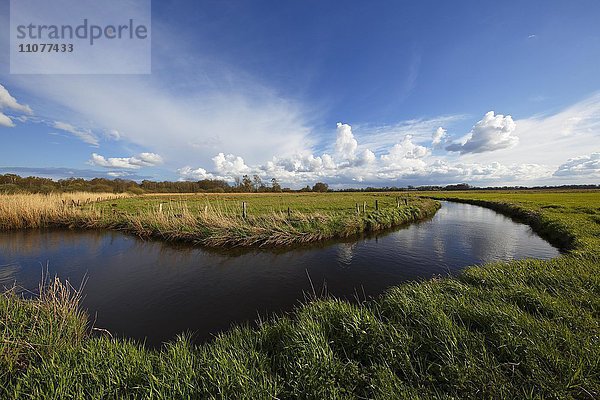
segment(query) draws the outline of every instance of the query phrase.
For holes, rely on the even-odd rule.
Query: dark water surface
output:
[[[380,294],[388,287],[410,280],[426,279],[436,275],[454,274],[466,266],[491,261],[527,258],[549,259],[558,255],[559,251],[533,233],[530,228],[485,208],[470,205],[444,202],[441,210],[430,220],[373,236],[342,243],[337,242],[280,251],[259,250],[219,252],[140,239],[115,232],[97,231],[25,231],[0,233],[0,287],[15,284],[34,291],[38,286],[42,271],[47,265],[49,274],[69,279],[76,287],[87,276],[83,305],[96,320],[95,326],[106,328],[114,334],[145,340],[149,345],[156,346],[183,331],[195,332],[197,340],[205,340],[215,333],[228,329],[231,323],[255,320],[275,312],[290,310],[304,298],[304,293],[312,291],[307,271],[318,293],[325,283],[329,294],[350,299]]]

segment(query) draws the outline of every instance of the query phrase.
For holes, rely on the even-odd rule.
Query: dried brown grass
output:
[[[125,194],[79,192],[79,193],[44,194],[0,194],[0,230],[6,230],[30,228],[42,228],[57,225],[68,224],[69,221],[78,221],[82,219],[89,219],[96,214],[93,206],[95,202],[125,197]]]

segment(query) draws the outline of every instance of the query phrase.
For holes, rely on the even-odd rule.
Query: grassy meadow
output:
[[[13,399],[99,398],[212,399],[433,399],[471,398],[494,399],[600,399],[600,193],[596,192],[439,192],[426,195],[484,205],[526,222],[555,243],[570,249],[568,253],[550,261],[524,260],[469,267],[457,277],[431,280],[394,287],[380,297],[357,305],[334,299],[318,299],[297,308],[294,312],[262,322],[258,328],[236,327],[205,344],[193,345],[184,335],[158,350],[147,350],[143,345],[92,331],[76,306],[81,293],[52,281],[37,300],[24,300],[10,292],[0,296],[0,398]],[[117,208],[148,199],[119,199]],[[270,210],[274,203],[265,203],[262,210]],[[350,209],[355,200],[345,199]]]
[[[299,193],[237,193],[229,194],[209,193],[187,194],[153,194],[124,198],[114,202],[119,211],[132,213],[141,210],[157,210],[163,203],[163,211],[171,207],[177,212],[184,206],[191,213],[203,213],[208,206],[208,211],[217,211],[223,215],[234,216],[240,216],[242,211],[241,203],[246,201],[248,216],[260,216],[284,213],[290,208],[291,213],[302,214],[318,213],[323,214],[333,213],[355,215],[357,203],[362,211],[364,202],[368,211],[373,211],[377,199],[381,209],[396,208],[398,198],[402,199],[406,198],[415,201],[414,196],[409,196],[405,193],[325,193],[301,192]]]
[[[271,194],[247,194],[231,195],[211,194],[197,195],[103,196],[86,193],[71,195],[0,195],[0,230],[29,228],[62,227],[88,229],[112,229],[131,233],[143,238],[157,238],[162,240],[187,242],[210,247],[259,246],[283,246],[313,242],[327,239],[344,238],[361,233],[380,230],[430,217],[438,210],[439,204],[433,200],[416,198],[396,193],[368,194],[322,193],[297,194],[293,193]],[[242,203],[246,203],[246,216],[242,214]]]

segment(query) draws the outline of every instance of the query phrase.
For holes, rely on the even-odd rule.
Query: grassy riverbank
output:
[[[92,336],[83,327],[87,320],[76,310],[77,294],[55,285],[37,300],[22,300],[10,293],[0,296],[0,398],[220,398],[243,399],[304,398],[317,399],[396,398],[591,399],[600,397],[600,193],[475,193],[430,194],[448,196],[487,205],[526,220],[552,240],[571,249],[571,253],[549,261],[528,260],[498,263],[470,268],[456,278],[433,280],[394,287],[381,297],[357,306],[337,300],[319,300],[299,308],[293,314],[264,322],[258,329],[236,328],[203,345],[195,346],[183,337],[171,343],[158,352],[128,341]]]
[[[458,192],[452,193],[432,192],[422,194],[432,198],[448,200],[468,203],[493,209],[531,226],[540,235],[557,246],[567,250],[571,250],[571,254],[600,254],[600,191],[594,191],[488,191],[478,192]]]
[[[178,195],[174,194],[157,196],[122,196],[104,200],[99,195],[77,194],[74,199],[66,195],[0,195],[0,230],[48,227],[61,227],[91,229],[111,229],[125,231],[144,238],[157,238],[162,240],[190,242],[206,246],[219,247],[248,246],[281,246],[304,243],[336,238],[344,238],[364,232],[371,232],[421,220],[434,214],[440,206],[436,201],[392,194],[366,194],[325,193],[311,194]],[[242,203],[246,203],[246,216],[242,215]]]

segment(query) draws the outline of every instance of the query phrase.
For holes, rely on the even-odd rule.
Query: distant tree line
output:
[[[72,178],[56,180],[38,177],[24,177],[14,174],[0,175],[0,193],[17,193],[21,192],[36,193],[69,192],[107,192],[120,193],[129,192],[137,194],[150,193],[252,193],[273,192],[291,192],[296,191],[286,187],[282,187],[277,179],[273,178],[265,183],[259,175],[251,176],[245,175],[235,179],[233,185],[223,180],[213,179],[207,179],[196,181],[156,181],[144,180],[139,183],[133,180],[97,178],[87,180],[82,178]],[[329,189],[327,183],[317,182],[313,187],[307,186],[299,191],[327,192]]]
[[[135,194],[152,193],[225,193],[310,192],[325,192],[332,191],[326,183],[318,182],[312,186],[308,185],[298,190],[283,187],[275,177],[266,182],[258,175],[251,176],[247,175],[234,179],[233,184],[217,179],[207,179],[196,181],[156,181],[144,180],[139,183],[132,180],[97,178],[87,180],[82,178],[72,178],[56,180],[38,177],[24,177],[14,174],[0,175],[0,193],[14,193],[25,192],[32,193],[77,192],[81,191],[94,192],[106,192],[119,193],[130,192]],[[489,187],[482,188],[463,183],[454,185],[438,186],[415,186],[399,187],[395,186],[356,188],[337,190],[343,192],[384,192],[407,191],[445,191],[468,190],[515,190],[536,189],[540,190],[551,189],[600,189],[600,185],[583,185],[537,186],[533,187],[515,186]]]

